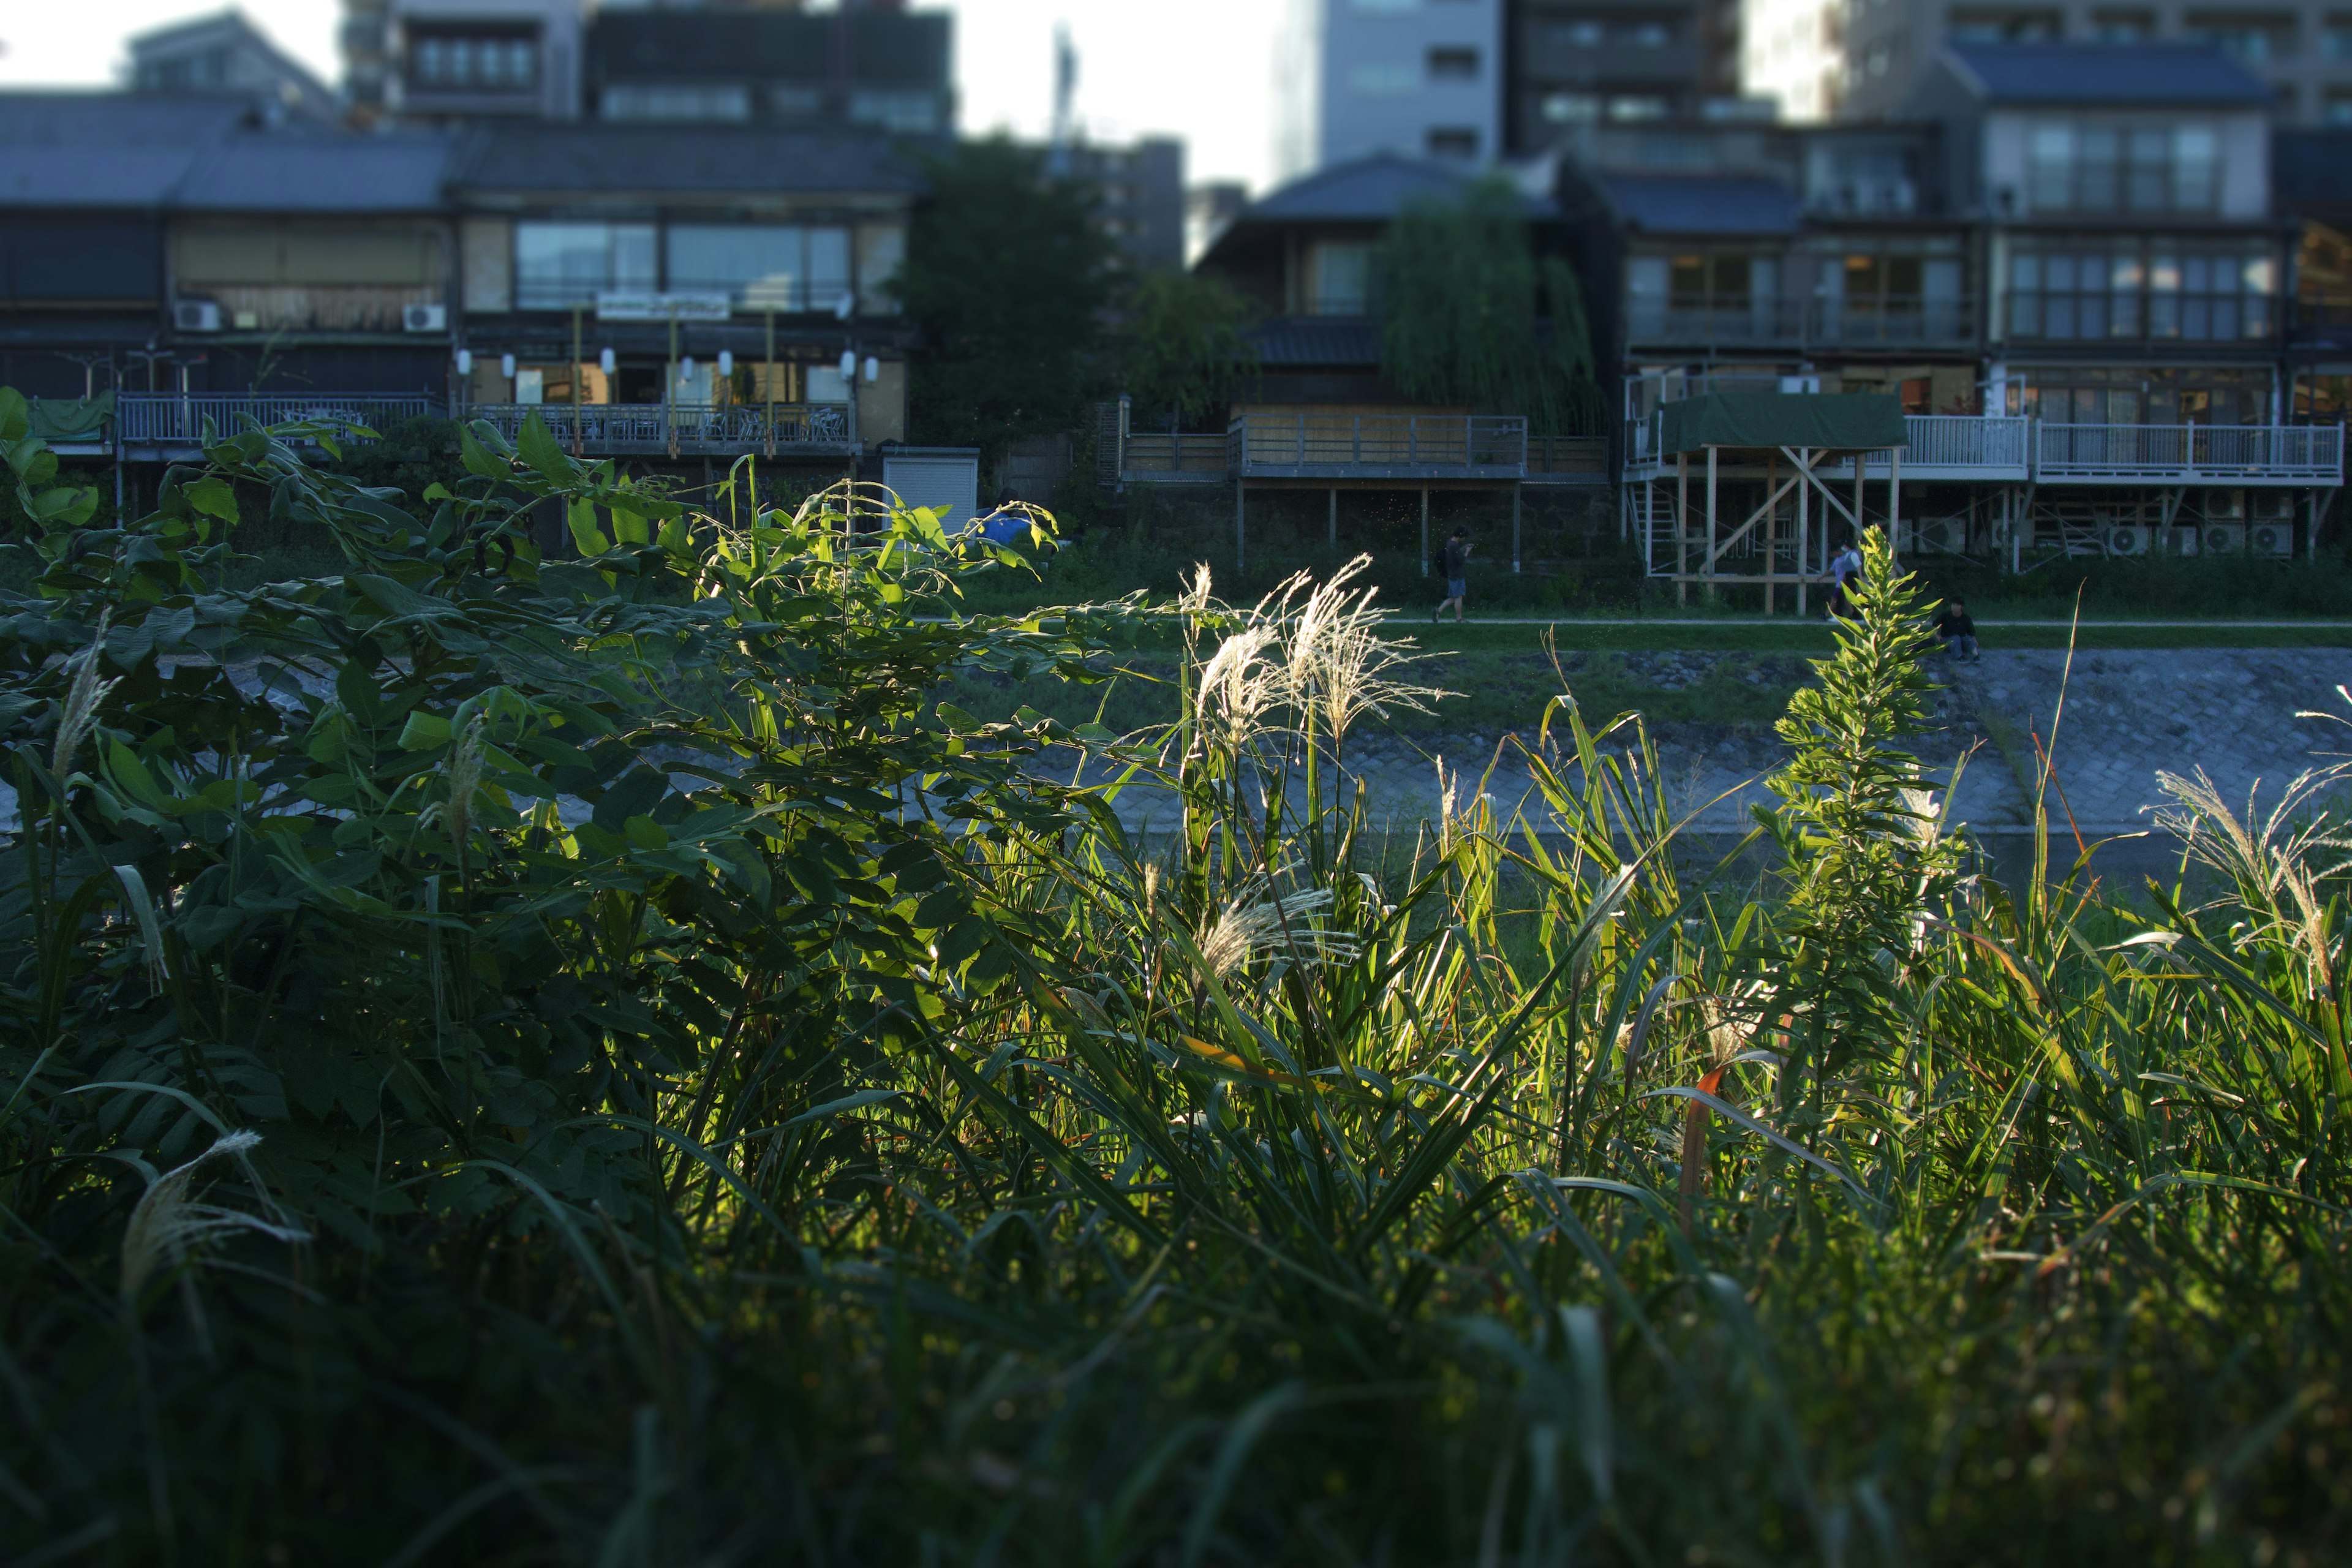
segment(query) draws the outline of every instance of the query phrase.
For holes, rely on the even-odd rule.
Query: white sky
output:
[[[956,44],[963,128],[972,133],[1004,127],[1030,138],[1044,135],[1051,116],[1054,29],[1067,25],[1080,58],[1076,110],[1091,138],[1116,142],[1146,133],[1179,134],[1188,142],[1187,182],[1237,178],[1262,191],[1270,179],[1276,0],[950,0],[958,19]],[[5,0],[0,8],[0,85],[99,85],[112,80],[128,37],[155,26],[224,8],[211,0]],[[282,46],[332,81],[341,74],[334,37],[341,8],[336,0],[242,0],[242,8]]]

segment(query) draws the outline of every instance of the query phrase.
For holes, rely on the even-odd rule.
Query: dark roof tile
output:
[[[1778,235],[1796,232],[1801,216],[1798,195],[1781,182],[1768,177],[1747,175],[1600,175],[1594,181],[1628,227],[1645,233],[1666,235]]]
[[[2272,89],[2250,70],[2212,47],[2189,44],[2004,43],[1954,41],[1945,47],[1959,79],[1978,98],[1990,103],[2110,106],[2268,108],[2274,101]]]
[[[916,167],[881,133],[842,130],[525,124],[484,131],[457,161],[453,184],[472,191],[544,192],[649,192],[688,194],[793,193],[915,193],[923,186]]]

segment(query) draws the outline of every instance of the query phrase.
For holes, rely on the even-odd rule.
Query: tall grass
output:
[[[1442,702],[1443,674],[1382,637],[1347,574],[1229,607],[1202,574],[1178,605],[1180,718],[1130,738],[940,713],[928,696],[970,668],[1091,669],[1082,623],[935,617],[965,578],[1014,563],[963,556],[919,513],[853,535],[837,493],[788,516],[690,518],[533,441],[470,450],[468,488],[413,522],[251,435],[213,455],[334,533],[349,564],[304,585],[219,590],[193,478],[139,531],[51,545],[50,599],[9,604],[10,747],[25,820],[11,854],[0,1128],[5,1215],[0,1520],[29,1561],[987,1563],[2328,1563],[2347,1526],[2345,918],[2333,829],[2304,809],[2252,824],[2184,784],[2179,825],[2235,888],[2204,908],[2151,888],[2152,922],[2065,871],[1996,886],[1902,744],[1922,710],[1916,596],[1874,545],[1860,615],[1784,721],[1794,756],[1750,847],[1693,871],[1639,716],[1588,714],[1564,691],[1523,739],[1543,811],[1506,820],[1465,775],[1403,862],[1367,828],[1350,748],[1383,714]],[[1136,842],[1099,796],[1024,774],[1027,750],[1085,742],[1181,801],[1177,833]],[[563,495],[589,562],[562,570],[487,545],[542,495]],[[253,646],[326,679],[259,698],[230,678]],[[220,664],[156,662],[157,643],[217,625]]]

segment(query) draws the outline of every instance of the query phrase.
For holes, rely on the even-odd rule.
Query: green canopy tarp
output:
[[[105,421],[114,414],[116,395],[110,391],[92,398],[78,399],[40,398],[29,404],[30,433],[47,442],[79,442],[99,439]]]
[[[1899,401],[1885,395],[1755,394],[1710,394],[1664,406],[1661,450],[1669,455],[1713,447],[1745,448],[1882,449],[1904,446],[1907,435]]]

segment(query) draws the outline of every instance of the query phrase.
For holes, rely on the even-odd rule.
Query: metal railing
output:
[[[1234,420],[1227,434],[1229,470],[1243,476],[1318,478],[1445,478],[1514,479],[1524,477],[1527,462],[1527,420],[1515,416],[1417,415],[1356,415],[1304,413],[1294,415],[1247,415]]]
[[[1970,416],[1906,416],[1902,461],[1904,475],[1925,479],[2027,480],[2053,484],[2121,483],[2336,485],[2343,480],[2344,435],[2341,426],[2087,425]],[[1624,421],[1622,478],[1632,481],[1656,479],[1672,465],[1663,447],[1663,405],[1645,397],[1642,413]],[[1883,456],[1866,458],[1865,471],[1882,476],[1889,466]]]
[[[680,451],[740,454],[775,447],[845,451],[851,443],[846,404],[682,405],[562,404],[468,404],[459,413],[467,421],[484,420],[510,440],[516,438],[530,416],[536,413],[567,450],[576,440],[583,452],[601,454],[650,454],[667,451],[674,443]]]
[[[1633,301],[1626,314],[1628,341],[1637,343],[1727,344],[1788,343],[1856,346],[1964,342],[1974,337],[1975,314],[1972,300],[1905,296],[1876,301],[1766,299],[1734,304],[1697,305],[1653,299]]]
[[[426,396],[358,394],[267,395],[212,394],[123,394],[118,397],[115,419],[117,438],[124,446],[195,447],[204,440],[207,423],[215,436],[226,437],[245,428],[247,419],[266,426],[295,422],[325,422],[378,429],[394,422],[435,413],[436,405]]]
[[[2026,478],[2030,468],[2032,420],[2021,417],[1983,417],[1966,416],[1906,416],[1906,441],[1901,456],[1905,473],[1924,479],[1944,477]],[[1865,468],[1883,469],[1884,463],[1869,463]]]
[[[2038,426],[2034,468],[2036,478],[2045,482],[2132,480],[2298,484],[2342,482],[2343,427],[2303,426],[2097,425],[2043,422]]]

